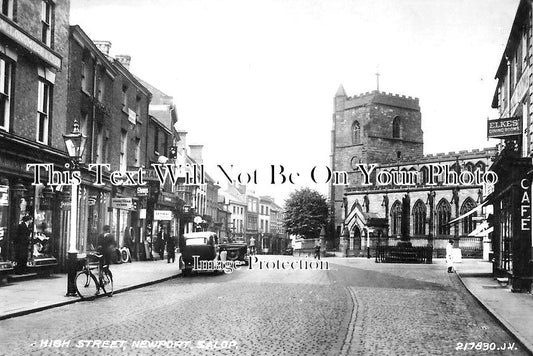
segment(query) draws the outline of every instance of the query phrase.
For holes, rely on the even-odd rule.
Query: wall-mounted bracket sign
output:
[[[487,125],[487,138],[499,138],[511,136],[520,136],[522,133],[522,122],[521,118],[517,117],[513,117],[509,118],[505,118],[493,120],[488,120]]]

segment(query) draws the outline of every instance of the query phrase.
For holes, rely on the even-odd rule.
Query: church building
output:
[[[348,185],[330,183],[329,198],[333,215],[336,237],[340,237],[339,246],[349,255],[373,255],[378,244],[393,246],[402,238],[409,238],[413,246],[431,246],[434,257],[442,257],[447,242],[451,237],[463,252],[463,256],[482,257],[484,245],[487,255],[489,250],[487,225],[482,214],[482,203],[487,187],[496,177],[488,171],[497,148],[424,155],[423,150],[423,137],[419,99],[400,95],[375,91],[349,97],[341,85],[335,95],[331,144],[331,166],[334,171],[347,172]]]

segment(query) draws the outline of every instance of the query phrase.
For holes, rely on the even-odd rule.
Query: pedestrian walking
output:
[[[124,252],[121,248],[121,254],[123,263],[124,262],[132,262],[132,260],[131,256],[133,252],[134,245],[133,238],[133,228],[131,227],[126,227],[125,231],[124,232],[124,240],[123,247],[128,250],[127,251],[125,256],[124,254],[123,256]]]
[[[317,243],[316,247],[315,245],[315,252],[314,256],[315,260],[317,257],[320,261],[320,250],[321,248],[320,243]]]
[[[446,256],[447,272],[449,273],[453,273],[453,246],[454,242],[453,239],[450,239],[449,242],[446,247]]]
[[[30,226],[33,220],[31,216],[25,215],[22,219],[18,227],[17,233],[14,242],[15,257],[16,265],[14,270],[16,274],[23,274],[25,271],[28,259],[29,243],[31,239],[32,231]]]
[[[175,261],[175,238],[174,236],[170,236],[169,237],[167,233],[167,239],[166,243],[167,251],[167,263],[170,263],[172,259],[172,263],[176,262]]]

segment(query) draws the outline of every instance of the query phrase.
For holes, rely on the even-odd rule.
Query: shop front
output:
[[[524,291],[531,291],[532,269],[531,208],[531,171],[532,167],[530,158],[520,158],[517,152],[509,149],[504,149],[497,158],[491,169],[498,174],[499,180],[495,187],[494,191],[488,198],[494,207],[493,236],[493,272],[495,277],[505,277],[509,279],[512,290],[516,292]]]
[[[60,247],[60,205],[63,194],[50,187],[42,184],[33,185],[30,178],[26,179],[4,173],[0,175],[0,271],[9,271],[18,264],[17,273],[22,274],[29,273],[48,274],[58,266]],[[26,223],[28,233],[23,235],[21,225]]]

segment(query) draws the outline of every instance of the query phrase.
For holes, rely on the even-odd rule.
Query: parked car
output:
[[[220,251],[226,251],[227,255],[226,256],[227,260],[236,261],[241,261],[243,265],[248,265],[249,261],[248,256],[249,256],[248,251],[248,247],[244,240],[238,240],[231,242],[226,242],[219,245]]]
[[[181,253],[179,264],[181,270],[184,276],[188,275],[193,271],[195,258],[200,262],[211,262],[215,265],[221,258],[219,251],[218,238],[215,232],[205,231],[207,232],[196,232],[184,234],[179,240],[179,246]],[[213,272],[217,272],[216,268]]]

